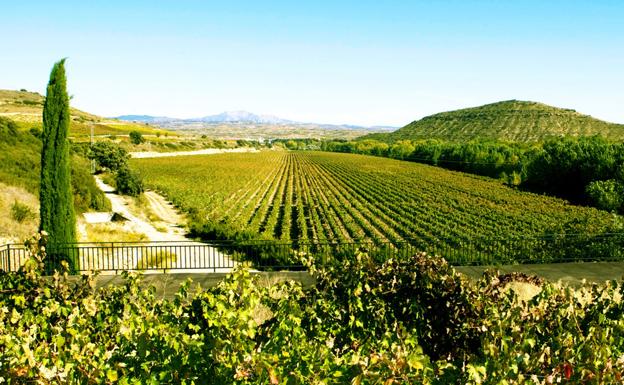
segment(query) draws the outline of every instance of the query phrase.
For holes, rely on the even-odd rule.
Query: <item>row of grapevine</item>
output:
[[[426,246],[430,250],[444,250],[472,245],[476,251],[490,252],[496,240],[503,238],[535,236],[547,233],[559,233],[569,223],[576,224],[574,230],[582,232],[607,232],[614,220],[610,214],[595,209],[571,205],[562,200],[519,191],[489,179],[413,163],[360,155],[316,152],[263,151],[259,153],[200,156],[135,160],[133,164],[144,176],[148,186],[164,193],[184,209],[194,214],[194,222],[219,224],[222,237],[235,238],[243,231],[247,238],[270,239],[288,242],[349,242],[370,239],[380,242],[398,243],[407,241]],[[474,242],[475,238],[491,239],[489,242]]]

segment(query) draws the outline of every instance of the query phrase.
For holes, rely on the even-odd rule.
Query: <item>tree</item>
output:
[[[143,191],[143,184],[141,179],[139,175],[131,170],[130,170],[128,166],[123,166],[116,172],[116,176],[115,180],[118,192],[122,194],[133,196],[139,196]]]
[[[48,232],[48,253],[47,268],[53,268],[62,258],[68,262],[70,272],[74,272],[78,269],[76,255],[60,255],[54,249],[58,246],[76,242],[76,221],[73,203],[68,136],[70,118],[69,99],[66,89],[65,59],[54,64],[47,89],[43,112],[43,128],[42,137],[40,193],[40,230]]]
[[[144,140],[141,133],[137,131],[131,131],[129,134],[130,142],[136,145],[140,144],[144,142]]]
[[[610,179],[606,180],[596,181],[590,183],[587,185],[586,192],[591,202],[594,206],[604,210],[617,212],[620,211],[624,203],[624,185],[620,182],[614,179]]]
[[[89,158],[95,160],[100,168],[106,168],[114,172],[127,165],[128,154],[127,151],[116,144],[112,142],[96,142],[90,147]]]

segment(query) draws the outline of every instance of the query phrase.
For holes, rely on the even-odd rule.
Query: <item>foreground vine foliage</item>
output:
[[[318,267],[308,260],[309,271],[318,279],[315,287],[304,291],[299,284],[290,281],[262,287],[251,272],[238,268],[213,289],[192,291],[190,281],[182,285],[172,300],[156,298],[154,288],[142,289],[140,276],[126,272],[124,285],[95,289],[93,276],[71,277],[61,271],[48,278],[39,273],[45,250],[40,236],[29,242],[33,258],[17,273],[0,273],[0,383],[79,384],[415,384],[528,384],[573,383],[603,384],[624,383],[624,348],[623,285],[618,282],[585,286],[576,290],[535,280],[542,288],[532,299],[522,300],[508,287],[513,278],[489,272],[476,282],[468,283],[442,259],[421,254],[402,260],[377,261],[361,253],[333,266]]]

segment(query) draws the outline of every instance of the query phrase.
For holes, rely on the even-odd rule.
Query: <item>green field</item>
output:
[[[463,247],[477,238],[501,238],[535,236],[547,233],[560,233],[567,223],[576,223],[585,232],[597,233],[606,231],[614,220],[609,213],[595,209],[571,205],[562,200],[515,190],[493,180],[408,162],[359,155],[315,152],[265,152],[260,153],[236,154],[133,160],[132,165],[143,175],[148,186],[164,193],[176,204],[194,215],[194,223],[204,237],[215,239],[245,238],[250,239],[275,239],[283,241],[347,242],[368,239],[397,243],[408,240],[429,249],[446,250]]]
[[[439,113],[415,121],[392,133],[373,134],[362,137],[364,139],[374,139],[387,142],[394,142],[399,140],[438,139],[454,141],[467,141],[477,139],[486,139],[528,142],[536,142],[555,136],[586,136],[601,135],[612,140],[624,140],[624,125],[607,122],[579,113],[574,110],[554,107],[535,102],[511,100],[489,104],[477,107]]]

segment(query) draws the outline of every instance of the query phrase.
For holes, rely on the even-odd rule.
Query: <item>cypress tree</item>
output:
[[[69,98],[66,89],[65,58],[53,66],[48,84],[43,112],[43,124],[41,162],[40,211],[40,229],[48,232],[48,254],[47,269],[51,271],[62,258],[68,262],[70,273],[78,270],[76,254],[74,252],[60,254],[60,248],[55,246],[76,242],[76,220],[74,211],[71,178],[69,146],[67,139],[70,119]]]

